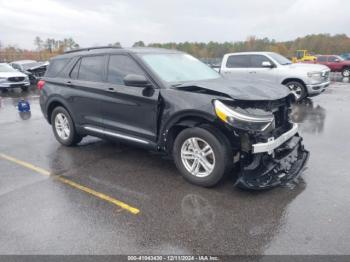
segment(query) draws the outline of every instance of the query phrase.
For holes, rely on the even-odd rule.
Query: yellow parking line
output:
[[[52,174],[48,171],[39,167],[33,165],[29,163],[15,158],[4,154],[0,153],[0,157],[3,159],[7,160],[16,164],[36,172],[42,175],[49,176],[51,176],[57,180],[63,183],[72,187],[80,190],[96,197],[113,204],[119,207],[128,211],[133,214],[137,215],[140,211],[140,210],[125,203],[121,201],[104,194],[96,191],[87,187],[81,185],[73,181],[60,176],[54,175]]]
[[[42,175],[49,176],[51,175],[50,172],[39,167],[37,167],[31,164],[17,159],[7,155],[0,153],[0,157],[4,159],[12,162],[27,168],[32,170]]]

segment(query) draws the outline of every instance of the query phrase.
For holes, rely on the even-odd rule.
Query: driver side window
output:
[[[338,58],[334,56],[330,56],[329,58],[328,56],[328,62],[335,62],[337,59]]]
[[[144,72],[143,71],[139,66],[133,59],[126,55],[110,55],[109,61],[108,68],[107,82],[114,84],[121,85],[125,85],[123,80],[126,75],[131,74],[142,75],[146,77]]]
[[[263,68],[265,67],[261,64],[264,62],[268,62],[272,65],[273,65],[272,61],[270,59],[263,55],[250,55],[250,63],[252,68]]]

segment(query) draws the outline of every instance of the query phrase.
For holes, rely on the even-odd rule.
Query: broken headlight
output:
[[[214,100],[214,104],[216,115],[223,121],[235,128],[253,131],[264,131],[269,128],[274,128],[275,124],[275,120],[273,114],[263,111],[265,113],[261,115],[252,114],[245,110],[241,108],[233,108],[224,104],[218,100]]]

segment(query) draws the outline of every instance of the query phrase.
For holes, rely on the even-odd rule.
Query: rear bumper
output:
[[[328,82],[325,82],[317,84],[310,84],[306,85],[308,94],[310,96],[315,96],[325,91],[326,87],[328,87],[330,85],[330,81],[326,81]]]
[[[236,184],[240,187],[253,190],[261,190],[270,188],[287,183],[292,180],[293,180],[299,176],[307,161],[310,153],[304,149],[302,142],[302,138],[296,134],[286,142],[274,149],[274,154],[262,153],[253,154],[249,161],[245,161],[241,160],[241,170]]]

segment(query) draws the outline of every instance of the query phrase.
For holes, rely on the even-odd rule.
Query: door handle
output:
[[[113,87],[109,87],[108,89],[107,87],[107,91],[111,92],[115,92],[115,89]]]
[[[252,74],[256,73],[256,71],[251,71],[248,73]]]
[[[73,85],[71,81],[67,81],[66,84],[66,86],[70,87],[74,86]]]

